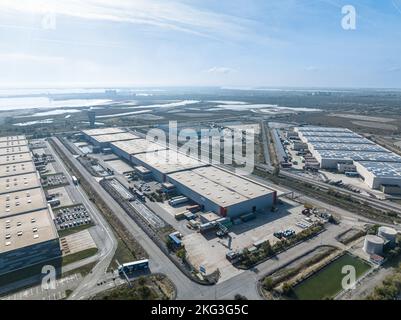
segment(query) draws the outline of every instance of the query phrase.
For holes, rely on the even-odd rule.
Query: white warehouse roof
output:
[[[32,158],[31,153],[27,153],[29,152],[25,153],[16,154],[8,155],[0,155],[0,165],[5,165],[22,162],[32,161]]]
[[[30,149],[26,145],[24,146],[15,146],[3,148],[0,149],[0,155],[9,155],[13,154],[26,153],[30,151]]]
[[[199,194],[203,197],[212,201],[222,207],[227,207],[247,200],[249,199],[236,192],[229,189],[224,186],[217,184],[203,176],[197,174],[191,171],[185,171],[174,173],[169,175],[169,177],[190,189]]]
[[[119,141],[111,143],[111,145],[116,147],[124,152],[128,154],[136,154],[140,153],[151,152],[161,150],[165,150],[166,148],[153,142],[149,141],[145,139],[134,139],[136,140],[120,141]]]
[[[121,133],[111,134],[97,135],[93,136],[93,139],[97,141],[99,143],[105,143],[110,142],[123,141],[130,140],[139,139],[139,137],[131,133],[127,132],[123,132]]]
[[[325,137],[344,137],[357,138],[361,138],[361,136],[353,132],[301,132],[300,131],[299,136],[308,137],[312,136]]]
[[[2,240],[0,242],[0,253],[14,250],[28,246],[58,238],[58,236],[49,210],[46,209],[38,211],[11,217],[0,217],[0,236]]]
[[[345,160],[366,161],[390,162],[401,162],[401,156],[391,152],[376,152],[354,151],[330,150],[315,150],[314,153],[316,156],[320,156],[323,159],[332,159]]]
[[[30,173],[19,175],[4,177],[0,177],[0,194],[8,193],[23,190],[40,187],[40,180],[37,173],[33,172],[34,173]]]
[[[248,180],[222,170],[212,167],[205,167],[196,169],[169,174],[169,177],[197,193],[205,198],[210,200],[222,207],[226,207],[255,198],[272,193],[274,191],[264,186],[255,183]]]
[[[109,127],[111,128],[103,128],[95,129],[83,130],[82,132],[87,135],[90,136],[105,135],[110,134],[114,134],[126,132],[124,130],[117,128]]]
[[[208,165],[207,163],[204,163],[172,150],[165,150],[163,151],[159,151],[154,157],[152,153],[144,153],[135,155],[134,157],[159,171],[166,174],[169,173],[196,168]]]
[[[309,146],[313,148],[315,150],[333,150],[354,151],[358,151],[379,152],[390,152],[390,151],[378,145],[372,144],[360,144],[338,143],[332,143],[312,142],[308,142]]]
[[[22,140],[26,140],[26,137],[23,135],[19,135],[17,136],[6,136],[0,137],[0,142],[6,142]]]
[[[309,126],[308,126],[304,126],[306,127],[298,127],[294,128],[294,131],[297,132],[352,132],[352,131],[346,128],[330,127]]]
[[[36,172],[36,168],[33,162],[31,161],[26,161],[28,162],[14,163],[15,164],[0,165],[0,177],[14,176],[15,175],[24,174],[29,173]]]
[[[401,162],[378,162],[364,161],[360,161],[356,163],[359,164],[376,177],[391,178],[400,178],[401,180]]]
[[[24,139],[25,140],[19,140],[5,141],[1,141],[0,144],[0,148],[4,148],[20,146],[24,146],[28,145],[28,141]]]
[[[315,142],[330,143],[337,143],[346,144],[344,143],[351,144],[375,144],[374,142],[368,139],[364,138],[360,138],[342,137],[330,137],[324,136],[326,137],[313,136],[304,137],[306,141],[311,143]]]
[[[226,171],[210,166],[208,167],[204,167],[192,170],[194,172],[207,178],[212,181],[225,186],[230,189],[250,199],[255,198],[274,191],[264,186],[263,186]]]

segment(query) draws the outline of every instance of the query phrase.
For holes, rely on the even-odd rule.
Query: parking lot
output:
[[[84,206],[85,205],[80,204],[80,205],[73,206],[56,209],[54,212],[55,216],[55,223],[58,230],[62,230],[80,226],[81,225],[90,224],[92,221],[89,213]]]
[[[303,230],[302,225],[306,225],[305,216],[302,214],[303,206],[289,200],[285,200],[282,205],[278,206],[279,210],[275,212],[268,211],[264,213],[257,213],[255,219],[235,225],[229,228],[228,236],[220,239],[216,234],[216,230],[212,230],[206,233],[193,232],[184,236],[183,239],[189,261],[197,268],[201,265],[206,268],[208,274],[219,268],[221,276],[220,282],[226,280],[238,274],[238,270],[232,266],[230,262],[226,259],[226,253],[230,251],[238,251],[253,246],[255,242],[269,240],[271,244],[281,240],[273,234],[279,231],[292,230],[297,233]]]
[[[42,176],[43,184],[42,182],[43,187],[48,189],[64,185],[68,185],[69,184],[67,179],[65,175],[62,173],[55,173],[57,174],[52,174],[44,176]]]
[[[66,187],[59,187],[55,188],[51,188],[53,189],[47,191],[47,194],[48,192],[49,196],[53,196],[58,199],[59,199],[61,207],[70,206],[74,204],[68,193],[66,189]]]

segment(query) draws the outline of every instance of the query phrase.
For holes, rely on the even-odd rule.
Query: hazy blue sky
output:
[[[401,87],[401,0],[320,0],[164,0],[0,0],[0,86],[72,85],[76,84],[99,85],[207,85],[230,86],[313,86],[362,87]],[[345,30],[341,27],[342,5],[352,4],[357,11],[356,30]]]

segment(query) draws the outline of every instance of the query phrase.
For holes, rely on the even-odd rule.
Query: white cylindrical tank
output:
[[[378,230],[378,236],[379,236],[386,240],[392,242],[390,243],[395,243],[396,239],[397,232],[395,229],[388,227],[384,226],[380,226]]]
[[[369,254],[381,254],[383,250],[384,241],[383,238],[380,237],[375,235],[368,235],[365,237],[364,246],[364,251]]]

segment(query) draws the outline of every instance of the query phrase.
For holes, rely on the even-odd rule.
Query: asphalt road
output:
[[[83,203],[87,209],[91,212],[93,221],[95,222],[95,226],[89,230],[99,250],[97,255],[98,261],[91,273],[90,273],[81,281],[79,285],[70,296],[69,299],[73,299],[80,296],[81,292],[85,292],[86,288],[94,286],[106,275],[108,266],[109,266],[112,259],[117,248],[117,240],[114,235],[111,228],[96,207],[91,202],[86,194],[80,186],[76,186],[73,184],[71,176],[68,171],[63,162],[49,143],[48,148],[54,154],[55,159],[62,169],[70,184],[70,188],[74,189],[69,191],[73,196],[75,201]],[[84,265],[82,261],[75,263],[77,267]],[[88,259],[87,263],[93,262]]]

